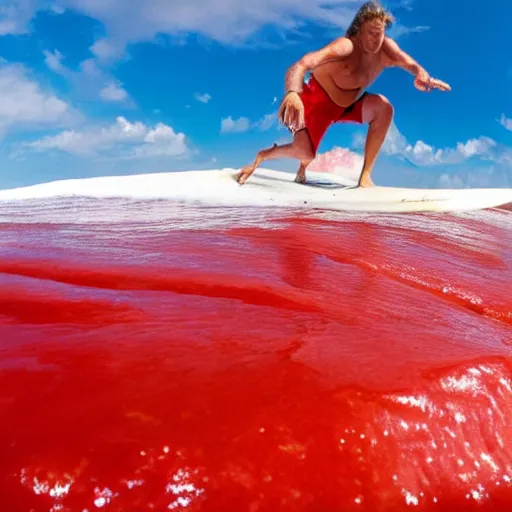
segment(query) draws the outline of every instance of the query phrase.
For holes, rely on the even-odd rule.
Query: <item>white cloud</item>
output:
[[[230,116],[221,120],[221,133],[231,133],[235,132],[236,133],[248,131],[250,127],[250,120],[246,117],[241,117],[237,119],[234,119]]]
[[[82,73],[90,77],[98,78],[102,78],[103,73],[98,65],[96,59],[90,58],[81,62],[80,67],[81,73]],[[68,72],[72,72],[69,69]]]
[[[0,35],[11,34],[18,34],[25,33],[27,30],[28,23],[31,19],[36,9],[37,0],[3,0],[0,6]]]
[[[479,162],[463,163],[459,165],[440,165],[428,167],[428,172],[414,172],[408,164],[401,161],[397,158],[381,158],[374,172],[376,182],[380,185],[420,188],[506,187],[510,187],[512,183],[512,160],[508,159],[512,154],[512,149],[500,146],[499,151],[493,151],[493,159]],[[365,158],[361,152],[356,153],[344,148],[335,147],[328,151],[318,154],[308,168],[308,172],[313,171],[331,172],[351,180],[358,181]],[[292,142],[289,140],[278,141],[278,144]]]
[[[221,0],[215,3],[208,0],[176,0],[172,2],[165,0],[147,0],[143,2],[126,2],[122,0],[111,0],[107,2],[99,2],[95,0],[63,0],[61,4],[74,8],[102,21],[107,29],[107,33],[116,35],[111,44],[124,43],[131,41],[152,39],[156,33],[182,35],[189,32],[196,33],[224,43],[241,42],[254,34],[264,26],[270,24],[286,30],[297,30],[305,20],[312,20],[324,24],[347,27],[359,3],[352,0],[333,0],[326,6],[325,0],[311,0],[307,2],[293,2],[289,0],[267,0],[256,8],[250,8],[247,3],[236,0]]]
[[[408,147],[405,154],[412,153],[414,161],[425,165],[448,164],[457,164],[474,157],[481,157],[485,159],[492,159],[492,149],[498,145],[494,140],[484,136],[467,140],[466,142],[458,142],[454,148],[435,149],[419,140],[412,148]]]
[[[508,130],[512,131],[512,118],[507,118],[503,113],[499,121],[502,126]]]
[[[99,65],[97,59],[91,58],[82,61],[78,71],[68,68],[62,64],[64,56],[57,50],[54,53],[44,49],[45,61],[48,68],[58,74],[64,77],[75,87],[76,91],[87,97],[91,94],[100,98],[105,101],[114,102],[128,101],[129,97],[128,93],[116,80],[112,78],[108,72]]]
[[[65,75],[66,69],[62,64],[63,55],[57,50],[54,53],[47,50],[44,50],[43,52],[45,56],[45,62],[48,68],[55,72],[55,73]]]
[[[106,40],[102,39],[96,41],[90,48],[91,50],[96,56],[99,60],[107,61],[119,56],[119,49],[117,48]]]
[[[64,9],[73,9],[98,20],[105,26],[107,37],[96,42],[90,49],[101,60],[108,60],[120,56],[126,44],[141,41],[148,41],[161,34],[168,35],[181,39],[192,33],[226,44],[243,44],[254,38],[262,28],[272,26],[281,37],[291,33],[297,33],[306,27],[308,22],[314,22],[336,33],[347,28],[362,0],[310,0],[306,2],[287,0],[264,0],[253,9],[248,3],[237,0],[220,0],[216,3],[209,0],[151,0],[127,2],[123,0],[60,0],[52,3],[48,0],[11,0],[3,10],[7,13],[3,33],[26,28],[31,17],[37,10],[51,5],[55,12],[60,12]],[[408,29],[396,26],[397,34],[421,30],[426,27]]]
[[[483,136],[478,138],[470,139],[464,143],[460,142],[453,148],[436,149],[420,140],[413,145],[407,145],[402,154],[415,163],[422,165],[457,164],[476,156],[485,157],[490,157],[491,153],[491,149],[497,145],[495,141],[489,138]]]
[[[270,113],[272,114],[267,114],[261,119],[256,123],[255,127],[261,131],[266,131],[270,129],[275,123],[277,119],[277,114],[275,113]]]
[[[196,100],[202,103],[208,103],[212,98],[210,94],[206,93],[202,94],[198,93],[195,93],[194,96]]]
[[[438,185],[442,188],[462,188],[497,187],[495,188],[510,187],[512,184],[512,177],[509,167],[497,165],[483,166],[476,169],[466,168],[459,169],[455,172],[443,173],[438,177]]]
[[[23,143],[21,147],[27,150],[42,151],[56,150],[67,153],[80,156],[96,156],[100,155],[109,156],[114,155],[121,158],[137,158],[161,156],[183,156],[189,152],[184,133],[176,133],[170,126],[160,123],[153,128],[140,122],[132,123],[120,116],[115,123],[105,126],[96,125],[81,131],[70,130],[64,131],[54,136],[48,136],[32,142]]]
[[[6,64],[0,64],[0,132],[4,132],[17,127],[22,127],[26,129],[45,128],[56,126],[63,126],[77,119],[78,115],[68,104],[51,93],[43,90],[37,82],[30,78],[28,72],[22,65]]]
[[[241,117],[237,119],[234,119],[230,116],[221,120],[221,133],[239,133],[248,131],[254,129],[261,131],[267,131],[274,125],[277,119],[277,114],[275,113],[265,114],[259,121],[252,122],[246,117]]]
[[[112,82],[100,91],[100,97],[106,101],[123,101],[127,99],[128,95],[126,91],[120,86],[116,83]]]
[[[50,10],[55,14],[62,14],[66,11],[59,5],[55,4],[51,4],[50,6]]]
[[[382,152],[387,154],[401,156],[405,157],[414,164],[427,166],[431,165],[454,164],[460,163],[473,157],[479,157],[490,160],[496,159],[494,151],[497,147],[497,143],[493,140],[484,136],[477,138],[470,139],[465,142],[458,142],[454,148],[436,148],[419,139],[413,144],[408,142],[404,135],[400,132],[393,121],[382,147]],[[357,134],[354,143],[360,147],[364,144],[364,138],[361,134]]]
[[[388,33],[391,38],[396,39],[414,33],[419,33],[424,32],[429,30],[431,27],[423,25],[412,27],[407,27],[402,25],[396,24],[390,29]]]

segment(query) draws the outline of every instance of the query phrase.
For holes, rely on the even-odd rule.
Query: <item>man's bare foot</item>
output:
[[[375,184],[371,179],[369,176],[367,177],[363,177],[360,179],[359,186],[364,188],[368,188],[376,186],[375,185]]]
[[[308,164],[303,162],[301,162],[297,174],[295,178],[295,182],[297,183],[304,184],[306,181],[306,168]]]
[[[241,169],[237,176],[237,180],[240,185],[244,184],[254,171],[256,166],[252,165],[248,165]]]
[[[305,171],[299,171],[296,176],[294,181],[297,183],[303,184],[306,182],[306,178]]]
[[[270,148],[259,151],[253,164],[243,167],[237,176],[237,180],[239,184],[244,184],[258,166],[271,155],[272,152],[278,148],[277,144],[275,144]]]

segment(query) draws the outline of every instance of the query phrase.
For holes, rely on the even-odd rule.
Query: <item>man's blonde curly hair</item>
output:
[[[371,0],[364,3],[360,8],[353,20],[347,31],[347,36],[350,37],[357,35],[361,28],[364,22],[375,19],[381,19],[385,24],[386,29],[390,27],[395,20],[393,16],[381,6],[377,0]]]

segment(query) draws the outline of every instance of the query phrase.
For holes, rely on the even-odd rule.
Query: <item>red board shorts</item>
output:
[[[366,94],[366,92],[351,105],[347,107],[342,107],[333,102],[327,93],[312,75],[309,82],[303,86],[303,91],[299,94],[304,105],[305,123],[305,129],[307,130],[313,146],[314,155],[316,153],[319,145],[324,135],[331,124],[339,122],[352,122],[362,124],[362,109],[363,99]]]

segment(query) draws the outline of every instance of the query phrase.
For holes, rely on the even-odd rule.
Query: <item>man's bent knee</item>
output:
[[[394,114],[394,109],[392,104],[391,103],[385,96],[381,95],[377,95],[378,99],[378,110],[380,114],[384,117],[392,118]]]
[[[363,107],[363,122],[368,123],[376,119],[384,119],[391,120],[394,114],[394,110],[393,106],[387,98],[380,94],[370,94],[365,100]]]

